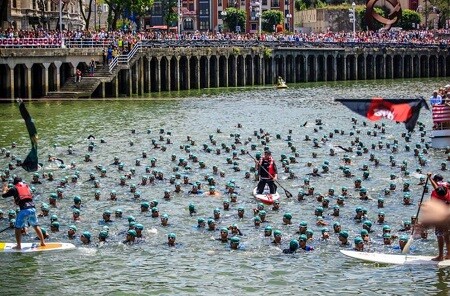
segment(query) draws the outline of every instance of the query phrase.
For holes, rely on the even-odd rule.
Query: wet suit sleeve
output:
[[[38,170],[38,164],[37,145],[38,137],[36,128],[34,122],[26,108],[24,103],[20,101],[19,108],[21,115],[25,122],[26,126],[31,142],[31,150],[24,161],[23,160],[22,168],[29,172],[33,172]]]

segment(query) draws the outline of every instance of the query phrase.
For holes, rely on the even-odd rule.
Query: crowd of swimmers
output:
[[[432,191],[427,183],[427,170],[433,167],[427,157],[430,146],[426,141],[425,126],[419,122],[415,133],[402,133],[400,138],[382,140],[390,128],[383,123],[369,124],[351,118],[351,131],[340,129],[325,131],[321,118],[308,126],[313,132],[294,142],[292,129],[284,136],[260,129],[247,136],[241,136],[242,124],[225,141],[221,129],[216,129],[217,135],[210,134],[201,145],[191,136],[175,144],[171,132],[160,129],[156,136],[150,129],[142,134],[154,137],[141,147],[137,144],[139,131],[130,130],[128,144],[131,151],[126,163],[117,155],[101,155],[101,145],[108,146],[108,140],[89,136],[85,143],[60,149],[43,161],[41,170],[31,175],[28,183],[35,194],[44,238],[72,241],[79,245],[90,245],[120,242],[125,244],[148,243],[155,227],[167,230],[167,247],[178,247],[187,243],[177,241],[176,227],[170,223],[171,216],[184,216],[197,220],[192,235],[206,234],[232,249],[246,249],[250,247],[244,242],[255,235],[284,253],[309,252],[331,243],[359,251],[376,250],[387,246],[391,252],[401,252],[417,219],[414,215],[399,221],[392,220],[399,213],[415,213],[422,190],[429,195]],[[283,151],[279,150],[277,155],[270,149],[279,166],[279,181],[296,194],[289,201],[284,197],[270,205],[258,203],[251,197],[251,191],[259,177],[253,161],[246,153],[250,153],[258,159],[275,142],[286,144]],[[0,160],[5,167],[0,174],[1,181],[11,187],[13,178],[21,175],[26,182],[28,175],[20,168],[21,162],[16,142],[0,150]],[[14,225],[17,210],[4,202],[0,205],[0,220]],[[98,227],[91,224],[99,218],[85,213],[91,205],[102,203],[108,207],[114,205],[115,209],[104,209]],[[388,169],[388,181],[382,180],[383,185],[371,190],[374,170],[384,171]],[[300,146],[309,147],[310,156],[306,161],[300,158]],[[215,204],[207,211],[211,214],[198,213],[198,204]],[[417,235],[424,240],[428,240],[428,230],[422,229]],[[446,158],[434,170],[447,171]],[[160,213],[161,200],[166,209],[172,207],[173,213]],[[214,163],[205,160],[215,156],[226,161]],[[434,173],[429,177],[444,183],[443,177]],[[165,190],[159,198],[148,198],[159,190]],[[95,160],[109,158],[109,163],[102,164]],[[130,205],[139,204],[139,209],[130,210]],[[410,144],[413,137],[419,137],[416,144]],[[406,154],[402,160],[397,156],[400,152]],[[316,186],[323,189],[328,185],[328,189],[318,192]],[[313,205],[314,212],[306,212]],[[29,232],[24,227],[23,236]],[[122,199],[123,194],[132,198]],[[339,145],[332,145],[335,139]]]

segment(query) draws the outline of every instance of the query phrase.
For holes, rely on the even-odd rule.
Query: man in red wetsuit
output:
[[[257,186],[257,193],[262,194],[264,190],[265,185],[267,184],[270,190],[270,194],[276,194],[276,186],[274,182],[277,178],[277,168],[274,160],[272,157],[270,150],[266,150],[263,157],[260,160],[257,165],[257,167],[259,174],[259,182]]]
[[[15,227],[15,236],[17,244],[16,249],[21,249],[21,237],[22,235],[21,230],[29,223],[35,230],[37,235],[40,240],[41,246],[45,246],[44,238],[41,230],[39,226],[38,220],[36,214],[35,206],[30,188],[27,184],[23,183],[21,177],[15,177],[13,183],[14,186],[8,189],[7,183],[3,185],[2,196],[4,198],[13,196],[16,204],[19,206],[20,210],[16,218]]]

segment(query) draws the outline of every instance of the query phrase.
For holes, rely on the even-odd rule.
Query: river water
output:
[[[0,254],[3,269],[0,284],[0,295],[108,294],[113,295],[147,294],[152,295],[276,294],[289,295],[299,292],[307,295],[338,294],[385,294],[396,295],[449,293],[448,281],[449,271],[427,266],[386,266],[361,262],[342,256],[335,233],[326,241],[319,240],[321,227],[315,224],[314,209],[320,205],[312,196],[299,203],[296,197],[304,177],[313,170],[305,164],[309,161],[320,170],[324,161],[329,161],[330,173],[310,178],[316,193],[325,194],[331,186],[339,193],[342,186],[347,186],[351,194],[358,195],[353,186],[353,180],[364,173],[359,169],[365,164],[369,165],[370,177],[362,182],[374,200],[365,201],[350,197],[340,211],[340,217],[330,216],[335,199],[330,200],[331,209],[325,209],[324,217],[330,226],[337,220],[350,234],[351,243],[361,230],[361,224],[353,221],[356,206],[365,207],[373,224],[372,240],[365,249],[380,252],[398,252],[382,245],[380,236],[382,225],[377,224],[377,199],[390,182],[389,175],[395,173],[397,189],[385,198],[386,222],[400,235],[401,222],[415,214],[422,192],[416,169],[420,167],[412,151],[421,140],[420,131],[413,132],[410,144],[401,135],[405,130],[404,125],[384,120],[385,134],[371,122],[363,125],[365,120],[332,100],[336,98],[404,97],[429,96],[434,89],[447,83],[443,80],[384,81],[298,85],[285,90],[266,88],[248,88],[232,90],[204,90],[200,92],[165,94],[152,97],[119,100],[38,102],[26,103],[36,123],[39,134],[39,157],[44,166],[43,172],[53,172],[56,181],[44,181],[36,186],[35,200],[38,208],[55,191],[60,179],[68,175],[69,185],[64,190],[64,197],[49,213],[58,215],[61,226],[61,232],[50,234],[50,241],[69,241],[65,235],[70,224],[76,224],[80,233],[87,230],[92,233],[93,243],[85,247],[76,239],[77,250],[28,254]],[[252,158],[240,152],[256,144],[256,151],[262,151],[263,143],[253,134],[261,129],[271,134],[269,145],[279,166],[280,184],[295,196],[289,200],[281,189],[281,209],[277,212],[266,206],[268,222],[258,229],[254,228],[252,210],[257,204],[250,193],[256,182],[243,176],[253,165]],[[207,190],[205,175],[212,175],[217,187],[222,193],[228,180],[235,179],[239,194],[237,203],[232,203],[230,211],[222,211],[222,217],[217,223],[218,228],[237,223],[243,233],[240,250],[235,251],[215,240],[220,233],[196,229],[197,217],[210,218],[226,197],[193,196],[186,193],[191,186],[182,186],[183,193],[174,193],[170,201],[163,199],[163,191],[175,189],[168,181],[177,166],[181,176],[187,175],[191,181],[201,181]],[[18,157],[25,158],[29,148],[28,136],[16,104],[3,104],[0,109],[0,147],[5,147]],[[314,239],[309,244],[315,247],[315,251],[283,256],[281,250],[287,247],[302,220],[307,221],[310,229],[314,230]],[[144,186],[137,185],[142,198],[135,200],[128,185],[139,184],[151,157],[157,158],[155,169],[163,172],[165,180]],[[131,246],[122,244],[128,224],[126,218],[129,214],[144,225],[145,241]],[[109,224],[109,243],[97,246],[103,211],[122,209],[125,217]],[[169,215],[169,227],[160,226],[160,220],[140,211],[140,202],[158,200],[160,213]],[[423,171],[441,172],[448,180],[448,173],[439,171],[441,162],[447,161],[444,152],[430,149],[425,156],[428,161]],[[288,165],[298,178],[288,179],[281,166],[280,155],[294,156],[287,142],[288,135],[298,153],[297,162]],[[419,240],[414,245],[415,254],[436,255],[435,235],[430,229],[428,241]],[[283,232],[282,246],[275,246],[262,235],[266,224]],[[356,136],[370,149],[368,154],[347,153],[336,146],[348,147]],[[135,167],[136,173],[123,187],[119,186],[121,171],[112,163],[115,156],[119,157],[126,172]],[[222,144],[230,148],[237,133],[243,143],[236,145],[238,172],[226,160],[233,155],[221,148]],[[82,198],[81,221],[74,223],[72,219],[72,199],[76,194]],[[402,186],[405,181],[410,181],[413,206],[402,206]],[[355,177],[345,179],[340,168],[345,153],[353,160],[350,168]],[[100,182],[101,199],[94,200],[95,188],[88,178],[92,171]],[[89,143],[88,135],[95,136],[92,162],[83,162]],[[47,162],[48,154],[64,160],[67,166],[74,160],[76,168],[58,168],[59,162]],[[186,170],[170,160],[172,154],[187,160],[191,170]],[[170,231],[177,234],[178,247],[166,247],[167,235]],[[429,130],[431,126],[430,111],[422,111],[420,119]],[[320,139],[327,135],[327,141],[314,148],[311,141],[304,141],[305,136]],[[0,200],[0,207],[5,213],[14,207],[11,199]],[[107,177],[101,179],[94,166],[101,164],[107,169]],[[398,139],[399,152],[393,154],[385,145],[393,142]],[[0,233],[1,241],[14,241],[13,231]],[[283,225],[282,218],[287,211],[292,214],[293,225]],[[188,157],[191,153],[207,165],[203,170]],[[376,167],[368,160],[370,152],[380,159],[381,165]],[[69,183],[75,169],[81,173],[77,184]],[[211,173],[213,164],[226,174],[224,178]],[[241,206],[245,208],[245,219],[238,219],[236,209]],[[408,165],[409,177],[403,175],[400,166],[404,160]],[[197,213],[190,217],[188,210],[190,202],[196,205]],[[27,181],[33,176],[20,169],[14,169]],[[112,189],[117,191],[118,201],[111,201],[108,197]],[[0,166],[5,168],[11,160],[1,155]],[[42,226],[49,229],[49,217],[39,219]],[[370,144],[383,142],[383,148],[372,150]],[[32,229],[23,241],[31,241],[35,236]],[[389,163],[390,154],[398,164],[393,168]],[[168,149],[153,148],[152,140]],[[68,156],[68,145],[73,145],[74,153]],[[213,150],[209,153],[202,148],[204,143]],[[330,147],[336,150],[336,156],[329,156]],[[323,125],[315,125],[316,119],[322,119]],[[405,151],[406,143],[412,147],[410,152]],[[142,158],[142,151],[147,151],[148,158]],[[142,166],[135,166],[136,159],[140,159]],[[10,148],[13,141],[17,142],[17,148]],[[217,146],[212,145],[210,137],[216,140]],[[4,219],[0,225],[2,229],[7,225]],[[217,148],[221,149],[220,156],[215,153]],[[187,142],[188,135],[195,143]]]

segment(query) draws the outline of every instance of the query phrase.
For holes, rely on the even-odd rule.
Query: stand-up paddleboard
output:
[[[365,261],[383,264],[406,265],[413,265],[417,264],[422,265],[434,265],[439,266],[441,261],[443,265],[448,261],[450,264],[450,260],[438,261],[432,261],[433,256],[425,256],[409,255],[393,254],[375,253],[361,252],[349,250],[341,250],[341,253],[349,257]]]
[[[263,194],[257,194],[257,187],[254,188],[253,193],[254,197],[258,200],[265,204],[271,205],[272,204],[277,200],[280,199],[280,196],[278,192],[277,192],[274,194],[270,194],[270,191],[268,186],[267,185],[264,189]]]
[[[21,248],[22,249],[18,250],[12,248],[16,246],[16,243],[10,243],[0,242],[0,252],[17,252],[21,253],[34,252],[47,251],[60,250],[75,249],[75,245],[69,243],[47,242],[46,241],[46,246],[40,246],[40,242],[34,243],[23,243],[21,244]]]

